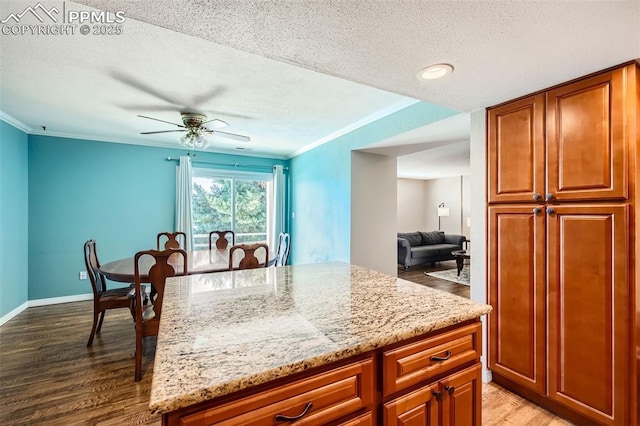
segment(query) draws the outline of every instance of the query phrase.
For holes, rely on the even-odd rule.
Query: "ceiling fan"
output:
[[[208,147],[210,143],[204,135],[216,135],[241,142],[249,142],[251,137],[222,131],[216,129],[228,126],[227,122],[217,119],[208,120],[204,114],[189,112],[181,112],[181,115],[183,124],[174,123],[159,119],[142,115],[138,115],[138,117],[154,120],[177,126],[181,129],[171,130],[140,132],[144,135],[175,132],[185,132],[187,133],[179,138],[179,142],[184,146],[190,148],[198,148],[203,149]],[[213,128],[204,127],[208,125]]]

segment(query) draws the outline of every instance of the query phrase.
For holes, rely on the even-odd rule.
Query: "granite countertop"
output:
[[[324,263],[205,274],[171,278],[167,282],[155,358],[149,409],[154,413],[165,413],[321,365],[342,359],[399,341],[479,317],[491,310],[490,306],[360,267],[340,262]]]

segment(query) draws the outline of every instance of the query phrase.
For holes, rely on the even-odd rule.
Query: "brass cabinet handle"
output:
[[[536,201],[541,199],[543,197],[540,194],[536,193],[533,194],[533,199],[536,200]]]
[[[292,417],[280,414],[275,415],[274,420],[277,422],[281,421],[284,422],[293,422],[300,419],[306,415],[311,409],[313,405],[310,401],[309,403],[307,403],[302,413],[296,416],[292,416]]]
[[[555,211],[553,208],[549,207],[546,210],[546,211],[548,214],[552,214],[556,212]]]
[[[535,214],[539,214],[541,211],[542,210],[538,207],[534,207],[536,208],[533,208],[533,213]]]
[[[436,399],[437,401],[441,401],[442,396],[442,392],[438,391],[432,391],[432,393]]]
[[[444,388],[451,396],[455,391],[455,387],[453,386],[445,386]]]
[[[432,356],[430,358],[431,361],[444,361],[448,360],[451,356],[451,351],[449,350],[447,350],[444,357]]]

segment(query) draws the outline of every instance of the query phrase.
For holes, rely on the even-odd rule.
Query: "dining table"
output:
[[[229,258],[230,248],[225,249],[197,250],[187,251],[187,275],[225,271],[229,270]],[[108,279],[112,281],[130,283],[134,282],[134,256],[103,264],[99,267],[99,271]],[[155,262],[152,256],[142,256],[140,259],[140,266],[141,282],[148,282],[148,271]],[[176,255],[174,259],[170,259],[169,262],[173,267],[177,276],[183,275],[183,261],[182,256]],[[264,254],[262,249],[255,253],[258,260],[264,262]],[[238,267],[241,257],[234,257],[234,268]]]

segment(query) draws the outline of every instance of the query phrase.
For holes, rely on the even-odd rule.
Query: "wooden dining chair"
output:
[[[122,288],[107,289],[106,280],[104,276],[99,272],[100,265],[97,254],[95,240],[87,240],[84,245],[84,257],[86,269],[92,286],[93,294],[93,323],[87,346],[91,346],[94,340],[95,334],[100,332],[106,311],[110,309],[123,308],[130,308],[131,300],[129,297],[130,287]]]
[[[269,258],[269,249],[267,244],[261,243],[257,243],[255,244],[241,244],[232,246],[229,253],[229,270],[240,269],[250,269],[264,267],[268,266]],[[240,261],[239,266],[235,269],[233,265],[234,253],[239,250],[243,252],[244,256]],[[256,256],[256,251],[261,249],[263,249],[265,253],[264,261],[262,263]]]
[[[157,235],[157,250],[162,250],[161,241],[166,236],[167,240],[164,244],[164,250],[172,248],[177,249],[182,248],[182,249],[186,248],[186,232],[176,231],[178,232],[162,232]],[[178,240],[178,236],[182,236],[182,245]]]
[[[188,274],[187,260],[187,253],[183,249],[170,249],[161,251],[153,250],[139,251],[134,257],[134,284],[135,294],[134,311],[136,338],[135,361],[135,382],[141,381],[142,375],[142,359],[144,338],[152,336],[157,336],[161,317],[166,278],[176,276],[176,271],[169,261],[171,256],[183,256],[182,269],[183,276]],[[145,293],[140,272],[140,259],[145,256],[152,256],[156,262],[149,268],[148,277],[144,282],[151,285],[150,297],[145,304]]]
[[[284,233],[280,232],[278,240],[278,248],[275,257],[269,262],[269,266],[285,266],[287,262],[289,254],[290,246],[290,236],[288,233]]]
[[[209,250],[212,250],[214,238],[213,239],[214,235],[217,235],[215,242],[216,249],[226,249],[230,243],[232,246],[235,245],[235,235],[234,231],[228,230],[226,231],[211,231],[209,234]],[[231,240],[227,239],[230,234]]]

